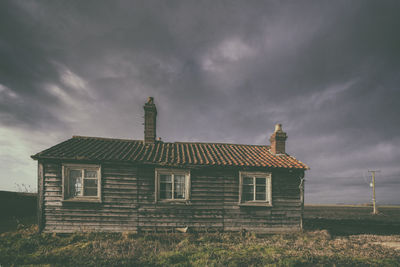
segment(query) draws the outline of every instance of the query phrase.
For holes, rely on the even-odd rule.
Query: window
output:
[[[169,201],[173,200],[178,201],[184,201],[189,199],[190,189],[190,173],[188,170],[172,169],[156,169],[155,174],[156,182],[155,180],[156,188],[156,193],[155,191],[156,200],[164,201]]]
[[[63,200],[75,200],[79,201],[92,200],[100,200],[101,190],[101,169],[99,165],[83,165],[63,164]]]
[[[271,205],[271,173],[253,172],[240,172],[240,176],[239,201],[240,204],[255,205]]]

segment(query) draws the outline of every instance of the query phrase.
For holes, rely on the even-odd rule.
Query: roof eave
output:
[[[129,163],[137,165],[149,165],[162,167],[183,168],[200,168],[204,167],[227,168],[254,168],[277,169],[281,169],[304,170],[309,170],[310,168],[306,165],[302,167],[288,167],[266,166],[261,166],[239,165],[228,165],[206,164],[179,164],[160,162],[148,162],[132,161],[114,160],[100,159],[78,158],[64,158],[58,157],[40,156],[39,153],[31,156],[32,159],[37,160],[47,160],[70,161],[75,161],[98,162],[122,163]]]

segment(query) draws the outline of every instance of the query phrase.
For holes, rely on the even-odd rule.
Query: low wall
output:
[[[3,219],[14,217],[19,217],[17,218],[36,216],[37,208],[37,193],[27,193],[4,191],[0,191],[0,214]]]

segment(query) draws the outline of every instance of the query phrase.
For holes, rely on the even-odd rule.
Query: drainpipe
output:
[[[305,181],[304,176],[304,170],[300,175],[300,182],[299,186],[300,192],[301,212],[301,218],[300,225],[300,229],[303,230],[303,225],[304,207],[304,185]]]

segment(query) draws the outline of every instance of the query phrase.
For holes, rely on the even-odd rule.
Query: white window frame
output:
[[[256,172],[240,171],[239,174],[239,205],[246,206],[272,206],[272,174],[269,172]],[[266,200],[257,200],[253,199],[252,201],[244,201],[243,196],[243,178],[246,177],[252,177],[254,180],[253,182],[255,183],[255,178],[265,178],[266,180]],[[256,196],[255,191],[254,193],[254,199]],[[256,187],[254,183],[254,191]]]
[[[62,199],[65,201],[75,201],[101,202],[101,180],[102,182],[101,173],[101,165],[91,164],[62,164]],[[69,190],[69,172],[72,170],[82,170],[82,192],[84,192],[84,170],[92,170],[97,171],[97,196],[71,196]]]
[[[190,191],[191,185],[190,170],[182,169],[172,169],[156,168],[155,171],[155,202],[186,202],[190,200]],[[160,176],[163,175],[171,175],[172,181],[172,199],[161,199],[160,196]],[[183,199],[174,199],[174,175],[184,175],[185,177],[185,198]]]

